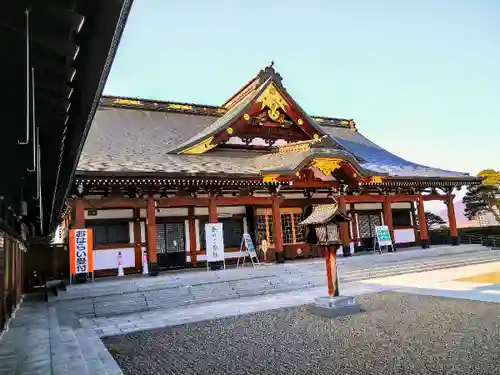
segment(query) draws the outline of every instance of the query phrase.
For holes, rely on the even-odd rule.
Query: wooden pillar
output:
[[[413,230],[414,228],[414,233],[415,243],[418,243],[419,239],[419,233],[417,223],[417,219],[415,210],[416,210],[414,201],[411,201],[410,203],[411,207],[410,211],[412,222]]]
[[[195,207],[193,206],[189,206],[188,209],[188,223],[189,239],[189,243],[190,255],[191,263],[194,264],[197,262],[197,258],[196,237],[196,226]]]
[[[148,260],[151,265],[157,262],[157,254],[156,231],[156,220],[155,203],[153,198],[149,198],[147,204],[147,223],[146,227],[147,237],[147,250]]]
[[[349,256],[351,255],[350,251],[350,247],[349,234],[348,222],[341,222],[339,225],[339,231],[340,239],[342,243],[343,252],[343,256]],[[346,214],[346,206],[345,197],[344,195],[340,195],[338,201],[338,210],[344,214]]]
[[[425,215],[424,205],[424,201],[421,195],[419,195],[418,198],[417,202],[418,212],[419,221],[420,239],[421,247],[424,248],[428,248],[429,244],[427,226]]]
[[[452,246],[457,246],[458,244],[458,237],[456,219],[454,205],[453,201],[454,197],[454,195],[450,194],[447,196],[447,200],[446,202],[448,210],[448,217],[450,236],[450,241]]]
[[[140,208],[134,208],[133,222],[134,244],[135,267],[138,272],[142,272],[143,262],[143,256],[142,245],[143,239],[140,237],[142,236],[141,229],[140,212]]]
[[[83,199],[78,199],[74,201],[75,217],[75,229],[81,229],[85,228],[85,212],[84,203]]]
[[[355,210],[352,210],[351,213],[352,233],[352,239],[355,243],[356,245],[359,241],[359,232],[358,228],[357,215]]]
[[[383,204],[383,213],[384,223],[388,228],[391,238],[391,240],[393,244],[393,247],[395,250],[394,237],[393,221],[392,214],[392,210],[391,203],[388,196],[385,196]]]
[[[280,198],[278,193],[272,193],[272,222],[274,238],[274,249],[276,260],[277,262],[281,263],[285,260],[283,244],[283,237],[281,220],[280,205]]]
[[[209,223],[216,223],[218,222],[217,213],[217,207],[216,202],[214,197],[210,197],[209,202],[208,209]]]

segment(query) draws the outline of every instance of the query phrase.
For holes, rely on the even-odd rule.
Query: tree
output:
[[[446,224],[446,221],[438,215],[434,213],[430,212],[425,212],[425,217],[427,225],[428,230],[434,230],[438,229],[445,224]],[[419,226],[418,217],[419,216],[416,216],[417,226]]]
[[[478,175],[478,177],[483,177],[484,179],[482,182],[482,184],[490,186],[500,186],[500,171],[496,171],[492,169],[482,170]]]
[[[478,215],[488,213],[492,213],[497,223],[500,223],[500,214],[499,210],[500,204],[500,188],[498,185],[486,184],[484,182],[480,185],[469,186],[467,192],[463,198],[463,202],[465,205],[465,216],[470,220],[474,219]]]

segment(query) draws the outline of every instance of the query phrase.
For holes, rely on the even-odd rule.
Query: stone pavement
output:
[[[39,298],[29,298],[24,301],[16,312],[15,317],[10,323],[0,342],[0,375],[122,375],[123,373],[92,328],[81,326],[76,318],[45,303]]]
[[[78,375],[123,374],[99,338],[123,333],[243,314],[252,312],[306,304],[326,293],[323,260],[310,261],[216,272],[188,272],[151,278],[122,279],[70,286],[67,293],[62,293],[48,304],[30,298],[24,301],[0,342],[0,375]],[[489,262],[497,260],[500,253],[484,251],[482,247],[469,247],[461,246],[457,248],[435,249],[431,251],[411,251],[392,254],[348,258],[340,261],[341,294],[351,295],[394,290],[405,286],[391,282],[379,283],[374,279],[359,281],[364,279],[434,269],[440,269],[459,265]],[[136,312],[124,315],[117,303],[121,300],[123,306],[134,305],[133,298],[138,293],[156,294],[157,300],[164,300],[165,306],[155,305],[153,310]],[[178,304],[185,290],[190,290],[190,298],[194,296],[196,303]],[[75,312],[90,304],[92,312],[91,317],[77,316]],[[94,317],[99,308],[103,309],[107,303],[107,316]],[[97,308],[93,302],[96,298],[100,301]],[[210,300],[212,293],[217,295],[216,300]]]
[[[210,272],[203,271],[179,273],[172,275],[163,275],[159,277],[125,278],[70,286],[67,293],[62,293],[56,298],[51,298],[51,304],[72,312],[80,318],[104,318],[122,315],[148,312],[159,309],[173,309],[205,303],[249,297],[307,290],[325,287],[325,267],[322,258],[303,262],[293,262],[278,265]],[[500,253],[487,251],[482,246],[473,246],[466,247],[437,249],[430,251],[416,251],[356,257],[340,260],[339,268],[339,280],[343,283],[407,273],[424,271],[500,260]]]

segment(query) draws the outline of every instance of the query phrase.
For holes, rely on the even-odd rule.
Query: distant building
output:
[[[493,225],[497,225],[497,223],[493,214],[489,213],[482,213],[484,214],[479,214],[474,217],[474,221],[475,221],[477,227],[484,227]]]

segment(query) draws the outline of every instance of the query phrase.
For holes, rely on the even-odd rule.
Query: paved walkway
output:
[[[3,335],[0,345],[0,375],[122,375],[123,373],[93,329],[89,327],[82,327],[76,319],[70,315],[34,298],[24,301],[16,312],[14,319],[10,321],[8,329]]]
[[[139,278],[104,281],[83,285],[75,285],[48,304],[30,299],[23,302],[0,342],[0,375],[80,375],[123,374],[99,338],[122,333],[244,314],[252,312],[306,304],[326,293],[324,283],[324,265],[322,259],[281,265],[266,266],[256,269],[249,268],[216,272],[189,272],[171,276],[166,275],[155,278]],[[480,247],[462,246],[458,248],[435,248],[429,251],[404,252],[384,255],[355,257],[340,261],[341,293],[345,295],[358,295],[366,293],[392,290],[409,287],[403,283],[398,284],[383,276],[426,270],[433,267],[439,268],[498,260],[500,253],[486,251]],[[221,286],[236,282],[243,286],[240,290],[249,290],[252,285],[255,294],[230,299],[226,293],[222,299],[208,303],[202,299],[196,303],[117,316],[113,304],[120,299],[130,302],[129,296],[139,293],[150,293],[165,294],[169,290],[180,290],[184,286],[198,286],[207,295],[223,290]],[[88,303],[96,298],[109,299],[109,311],[115,313],[108,317],[79,318],[67,308],[63,308],[64,304]],[[255,287],[261,284],[272,285],[268,281],[298,280],[305,279],[308,284],[308,288],[301,288],[299,283],[285,290],[277,288],[259,289]],[[287,286],[286,282],[274,285]],[[468,276],[461,271],[459,276]],[[379,276],[379,279],[365,279]]]

